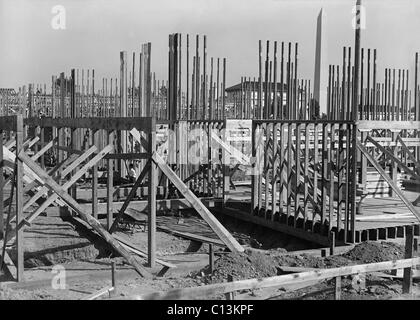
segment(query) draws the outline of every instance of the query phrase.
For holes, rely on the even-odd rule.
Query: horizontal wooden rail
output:
[[[369,131],[375,129],[399,130],[420,130],[420,121],[382,121],[362,120],[364,121],[359,121],[357,122],[357,126],[360,131]]]
[[[203,286],[177,289],[164,292],[157,292],[131,296],[123,299],[140,300],[163,300],[176,299],[180,300],[187,299],[192,299],[243,290],[253,290],[274,287],[278,287],[289,284],[301,282],[307,282],[317,280],[323,280],[331,278],[353,275],[357,274],[408,268],[412,268],[420,264],[420,257],[416,258],[381,262],[377,263],[348,266],[336,268],[316,270],[298,273],[290,274],[258,279],[258,278],[221,283]]]
[[[1,116],[0,119],[0,126],[1,130],[8,131],[16,131],[17,117],[18,116]]]
[[[150,132],[151,130],[155,130],[155,120],[151,117],[115,117],[111,118],[28,118],[24,119],[24,124],[29,126],[50,127],[56,127],[71,128],[75,129],[80,128],[86,128],[96,130],[130,130],[135,128],[143,132]]]

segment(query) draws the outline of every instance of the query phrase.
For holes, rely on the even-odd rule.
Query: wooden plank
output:
[[[398,135],[396,139],[396,142],[401,144],[401,146],[405,153],[414,164],[417,169],[417,170],[420,174],[420,162],[416,158],[411,152],[408,148],[406,144],[400,135]],[[406,139],[407,141],[407,138]]]
[[[29,149],[34,145],[40,140],[40,137],[38,136],[34,137],[33,139],[25,141],[23,144],[23,148],[26,150],[27,149]]]
[[[187,239],[199,242],[212,244],[225,247],[225,244],[221,241],[220,240],[207,237],[190,233],[188,232],[182,232],[175,230],[173,230],[167,227],[158,225],[157,228],[158,229],[173,235],[181,237]]]
[[[89,150],[86,151],[83,155],[79,157],[72,163],[67,168],[60,172],[59,177],[63,178],[72,171],[82,162],[88,158],[93,152],[97,150],[96,146],[92,146]],[[44,186],[36,192],[25,204],[23,208],[24,212],[26,210],[41,197],[48,192],[48,187]],[[78,177],[80,178],[81,176],[79,173]],[[44,208],[46,208],[45,205]]]
[[[93,146],[88,149],[89,150],[84,151],[82,155],[80,156],[67,167],[61,172],[60,176],[63,178],[64,178],[75,169],[84,161],[88,158],[95,152],[97,151],[97,148],[94,144]]]
[[[413,258],[413,251],[414,233],[413,226],[407,226],[406,229],[405,253],[405,259]],[[403,294],[410,294],[412,293],[413,275],[412,269],[413,268],[409,267],[408,268],[404,268],[403,277],[403,285],[402,290]]]
[[[166,211],[171,209],[176,210],[187,209],[191,208],[191,204],[185,199],[183,198],[181,199],[160,199],[156,201],[157,211]],[[137,211],[148,211],[148,200],[136,200],[130,202],[129,207]],[[217,199],[205,197],[198,198],[206,207],[210,208],[215,207],[216,204],[222,202],[222,199]],[[106,214],[106,203],[100,202],[98,205],[98,214]],[[119,201],[114,201],[114,206],[115,210],[119,210],[125,202]],[[91,210],[92,204],[90,203],[80,203],[79,205],[86,210]]]
[[[5,131],[16,131],[16,120],[17,116],[3,116],[1,117],[0,118],[0,127]]]
[[[22,160],[18,158],[19,153],[24,152],[23,145],[23,116],[19,115],[16,119],[16,177],[16,206],[15,210],[16,222],[17,224],[21,223],[24,217],[23,214],[23,186],[24,166]],[[24,234],[22,229],[16,228],[15,232],[16,240],[16,246],[17,256],[16,260],[17,276],[17,281],[20,282],[24,280]]]
[[[95,118],[51,118],[45,117],[43,118],[28,118],[24,119],[25,125],[33,126],[67,128],[80,128],[110,130],[130,130],[135,128],[143,132],[148,132],[155,129],[152,123],[152,117],[113,117],[103,118],[99,117]]]
[[[301,179],[301,163],[300,159],[301,143],[301,125],[297,123],[295,133],[296,139],[295,144],[296,142],[295,151],[295,172],[294,176],[295,190],[295,201],[294,224],[295,229],[297,226],[297,221],[299,216],[300,210],[300,201],[301,197],[300,193]],[[303,180],[306,177],[302,177]]]
[[[99,165],[95,164],[92,169],[92,216],[97,219],[98,217],[98,166]],[[99,141],[98,136],[98,131],[96,130],[92,130],[90,131],[91,137],[91,141],[92,145],[97,145]]]
[[[274,223],[261,217],[250,215],[243,212],[242,211],[229,208],[224,208],[220,213],[233,217],[237,219],[253,223],[254,224],[263,226],[270,229],[278,231],[285,234],[319,244],[323,246],[329,246],[328,238],[323,236],[318,233],[309,232],[302,229],[298,229],[293,227],[294,226],[289,226],[284,223]]]
[[[227,245],[230,250],[234,251],[243,252],[244,250],[242,246],[238,243],[224,227],[210,212],[204,205],[191,191],[176,174],[165,162],[159,155],[157,152],[153,152],[152,159],[161,170],[171,181],[184,196],[187,200],[200,215],[204,219],[223,242]],[[134,138],[140,143],[139,134],[134,128],[131,132]]]
[[[162,171],[171,181],[177,188],[184,197],[190,202],[193,207],[200,215],[209,225],[212,229],[231,251],[236,252],[243,252],[244,248],[240,245],[224,227],[210,212],[204,205],[189,189],[168,165],[164,161],[155,151],[152,156],[153,161],[155,162]]]
[[[39,181],[39,182],[43,183],[42,179],[41,179],[31,170],[25,165],[23,166],[24,170],[24,174],[22,178],[24,182],[29,184],[35,180]],[[14,153],[10,152],[7,148],[3,147],[3,157],[9,161],[13,163],[15,162],[15,158],[16,158]],[[3,163],[6,165],[9,163],[5,162]]]
[[[111,151],[111,146],[107,146],[97,155],[93,158],[84,166],[73,175],[70,180],[65,183],[62,187],[65,190],[69,189],[79,179],[95,164],[101,160],[105,154]],[[58,194],[52,194],[49,198],[44,201],[34,212],[24,219],[21,224],[18,224],[18,228],[22,228],[24,224],[29,224],[51,204],[59,198]]]
[[[82,298],[81,300],[94,300],[98,298],[107,294],[109,294],[110,297],[111,295],[111,293],[116,289],[112,286],[111,286],[99,290],[89,295]]]
[[[17,280],[17,269],[15,265],[10,257],[6,251],[4,251],[4,258],[2,258],[3,262],[3,268],[6,267],[7,269],[7,270],[12,277],[13,279]],[[0,239],[0,248],[3,248],[4,243]]]
[[[415,208],[411,202],[405,197],[401,190],[397,187],[389,176],[384,170],[370,154],[360,141],[360,140],[356,139],[356,144],[358,148],[375,168],[382,177],[390,186],[398,196],[415,216],[420,222],[420,214]]]
[[[144,252],[135,246],[127,240],[124,238],[116,234],[113,234],[113,238],[117,240],[124,248],[138,255],[143,258],[147,258],[147,253]],[[168,262],[164,261],[160,259],[156,259],[156,263],[157,263],[163,266],[171,268],[177,268],[177,266]],[[93,229],[91,226],[81,219],[77,217],[73,217],[73,219],[87,228],[87,229],[91,230]]]
[[[157,300],[180,299],[192,299],[243,290],[255,290],[264,288],[277,287],[298,282],[320,280],[363,273],[368,273],[387,270],[399,269],[407,267],[413,267],[420,264],[420,258],[408,259],[367,264],[349,266],[327,269],[323,269],[264,278],[242,280],[230,282],[220,283],[202,286],[169,290],[165,292],[157,292],[130,296],[123,299],[140,300]]]
[[[0,129],[0,239],[2,239],[4,234],[4,214],[3,216],[4,208],[4,188],[6,184],[4,180],[3,169],[4,165],[3,156],[3,137],[4,139],[3,131],[4,130]]]
[[[124,247],[129,251],[130,251],[144,258],[148,258],[148,254],[142,251],[136,247],[128,241],[118,235],[114,234],[114,238]],[[169,268],[177,268],[177,266],[168,262],[164,261],[160,259],[156,258],[155,261],[156,263]]]
[[[110,230],[113,221],[113,192],[114,192],[113,188],[114,166],[114,161],[110,159],[108,159],[106,163],[107,163],[106,168],[107,166],[107,230]],[[110,152],[114,152],[114,132],[112,131],[108,131],[107,138],[107,142],[110,147]]]
[[[393,130],[397,131],[404,130],[418,130],[420,127],[420,121],[377,121],[367,120],[364,120],[356,122],[358,130],[363,131],[370,131],[375,129],[377,130],[381,129],[388,130]]]
[[[148,260],[150,268],[154,268],[156,263],[156,191],[158,183],[157,182],[157,167],[155,163],[150,163],[150,168],[148,171],[148,202],[149,206],[148,225]],[[156,131],[152,130],[148,135],[148,150],[151,152],[156,153]],[[160,158],[160,160],[164,160]]]
[[[94,218],[89,214],[84,212],[77,202],[60,186],[43,170],[34,162],[23,152],[19,153],[19,158],[30,168],[39,174],[45,180],[45,184],[49,187],[50,190],[54,192],[67,203],[68,207],[69,206],[80,215],[82,219],[86,222],[107,242],[122,256],[126,259],[129,264],[133,266],[138,273],[144,277],[150,278],[151,274],[142,267],[121,245],[109,234],[107,230],[103,228],[99,221]]]
[[[371,141],[375,146],[389,157],[393,162],[398,164],[405,172],[406,173],[412,176],[415,180],[420,181],[420,176],[417,175],[414,171],[409,168],[399,159],[392,153],[379,144],[370,136],[369,136],[365,139]],[[396,182],[396,169],[395,171],[395,175],[393,181],[395,184]]]
[[[43,147],[33,156],[31,158],[35,161],[40,157],[45,154],[45,152],[49,150],[49,149],[53,147],[56,140],[56,138],[52,140]]]
[[[116,217],[115,218],[111,227],[109,230],[110,233],[114,232],[117,226],[119,221],[122,217],[125,211],[128,207],[132,198],[136,195],[137,190],[143,181],[150,168],[150,161],[151,163],[150,159],[146,164],[135,183],[131,189],[129,194],[123,204]]]

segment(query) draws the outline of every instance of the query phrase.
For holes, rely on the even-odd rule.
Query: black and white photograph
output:
[[[161,303],[147,306],[156,318],[168,319],[252,317],[292,300],[296,308],[310,300],[320,303],[316,313],[325,312],[322,301],[351,301],[420,300],[420,87],[419,60],[420,0],[0,0],[0,300],[108,300],[110,308],[117,301],[131,301],[137,309],[154,299]]]

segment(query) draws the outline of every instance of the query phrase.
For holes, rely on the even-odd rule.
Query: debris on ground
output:
[[[352,249],[345,254],[343,256],[351,260],[356,261],[360,264],[361,263],[373,263],[378,262],[395,260],[404,258],[404,247],[400,245],[395,243],[382,241],[383,242],[371,242],[367,241],[357,245]]]

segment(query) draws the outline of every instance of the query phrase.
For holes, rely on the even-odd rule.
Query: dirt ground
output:
[[[6,274],[0,275],[0,299],[29,299],[33,300],[46,299],[82,299],[95,292],[111,285],[111,261],[117,262],[117,291],[114,298],[127,298],[131,295],[224,282],[231,276],[234,280],[267,277],[283,274],[282,267],[321,268],[329,268],[347,265],[393,260],[404,257],[404,246],[393,242],[364,242],[344,253],[322,258],[308,253],[293,254],[294,250],[313,249],[313,245],[263,228],[227,219],[223,221],[227,228],[247,249],[243,254],[226,253],[223,247],[216,247],[215,272],[210,273],[207,246],[160,231],[157,232],[157,257],[178,266],[169,270],[165,275],[146,280],[137,274],[132,267],[126,264],[122,258],[116,257],[99,241],[95,241],[90,233],[78,226],[59,217],[39,217],[33,225],[25,231],[25,275],[26,283],[18,284],[10,281]],[[402,284],[401,279],[394,279],[384,274],[371,274],[366,276],[365,284],[356,284],[353,278],[344,278],[342,284],[342,299],[395,299],[403,297],[401,293]],[[314,284],[309,287],[293,287],[237,292],[236,299],[334,299],[334,281],[329,280]],[[185,214],[181,216],[170,216],[158,217],[158,224],[175,230],[195,232],[202,235],[211,236],[207,226],[194,215]],[[118,235],[128,240],[140,250],[147,251],[147,232],[139,228],[132,233],[127,230],[118,230]],[[52,284],[56,282],[57,266],[65,271],[65,287],[54,288]],[[159,265],[151,271],[156,276],[161,269]],[[223,296],[214,296],[207,299],[223,299]],[[13,259],[13,248],[8,252]],[[415,284],[415,292],[420,288]]]

